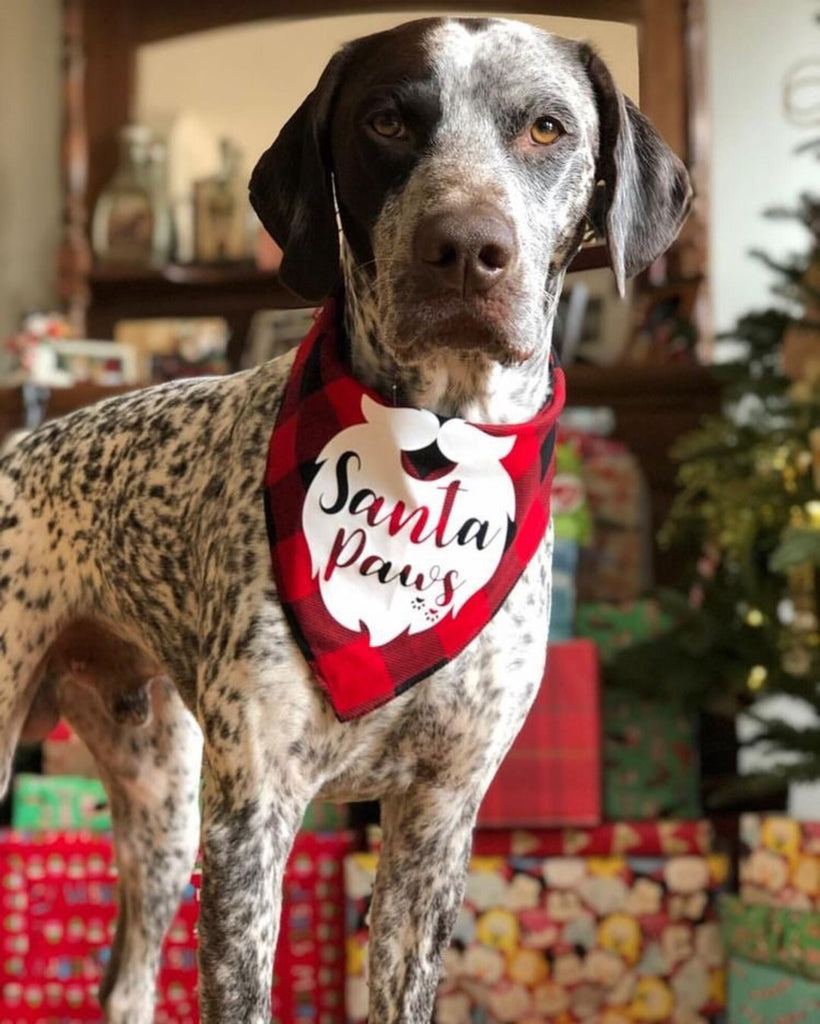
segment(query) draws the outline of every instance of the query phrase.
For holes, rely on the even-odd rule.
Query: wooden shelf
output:
[[[260,309],[285,309],[305,307],[305,302],[284,287],[275,272],[259,270],[253,262],[227,264],[171,264],[161,267],[136,266],[117,264],[95,264],[87,277],[91,300],[87,316],[87,333],[94,338],[112,338],[116,323],[122,318],[220,316],[228,321],[231,333],[228,356],[232,368],[238,367],[252,317]],[[570,267],[570,272],[607,266],[608,258],[605,246],[594,245],[583,248]]]

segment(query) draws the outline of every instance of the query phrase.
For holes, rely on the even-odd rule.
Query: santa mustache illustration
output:
[[[364,394],[361,406],[364,422],[342,430],[322,449],[316,461],[319,468],[306,493],[301,522],[310,553],[312,576],[318,577],[321,596],[329,615],[352,632],[367,632],[371,646],[381,646],[405,632],[412,635],[430,628],[447,615],[456,616],[467,600],[487,584],[500,563],[516,513],[514,485],[502,461],[511,451],[516,438],[494,436],[460,419],[442,420],[429,411],[382,406]]]

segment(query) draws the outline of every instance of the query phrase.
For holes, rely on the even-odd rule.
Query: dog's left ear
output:
[[[333,191],[330,151],[330,123],[335,95],[350,51],[347,46],[333,57],[323,72],[317,85],[285,125],[273,143],[256,164],[249,183],[250,201],[262,224],[284,252],[278,277],[283,284],[306,301],[318,303],[330,293],[338,277],[339,263],[339,242]]]
[[[624,294],[625,280],[646,268],[669,247],[674,240],[689,210],[692,194],[688,173],[682,162],[665,143],[648,120],[616,86],[607,67],[591,47],[582,44],[582,55],[594,90],[599,116],[599,148],[597,178],[603,185],[590,216],[596,231],[606,238],[612,267],[620,294]]]

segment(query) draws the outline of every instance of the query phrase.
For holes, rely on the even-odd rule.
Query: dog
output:
[[[549,529],[496,614],[454,659],[368,715],[340,722],[293,637],[274,582],[260,485],[268,440],[294,360],[291,355],[229,377],[175,382],[104,402],[41,426],[0,462],[0,793],[8,787],[13,751],[20,736],[41,736],[62,713],[93,751],[110,798],[119,877],[119,920],[100,997],[109,1022],[150,1022],[161,942],[202,842],[203,878],[199,939],[201,1009],[205,1022],[260,1024],[269,1020],[271,974],[285,861],[310,799],[380,800],[384,841],[373,899],[370,944],[370,1019],[381,1024],[430,1021],[442,956],[459,908],[477,809],[493,774],[524,720],[543,674],[549,612],[551,537]],[[551,326],[567,268],[591,227],[605,238],[618,287],[657,258],[675,240],[692,194],[685,168],[615,83],[594,49],[514,21],[430,18],[351,42],[339,51],[253,171],[250,196],[262,222],[283,250],[281,280],[308,303],[336,294],[343,316],[353,376],[390,404],[483,424],[516,424],[532,418],[551,394]]]

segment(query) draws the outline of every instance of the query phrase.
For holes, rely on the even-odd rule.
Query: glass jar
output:
[[[170,256],[172,241],[170,213],[166,197],[164,145],[155,138],[151,130],[144,125],[132,124],[121,129],[119,166],[114,176],[97,201],[92,222],[92,247],[96,258],[103,262],[145,265],[166,263]],[[163,149],[160,159],[157,146]]]

